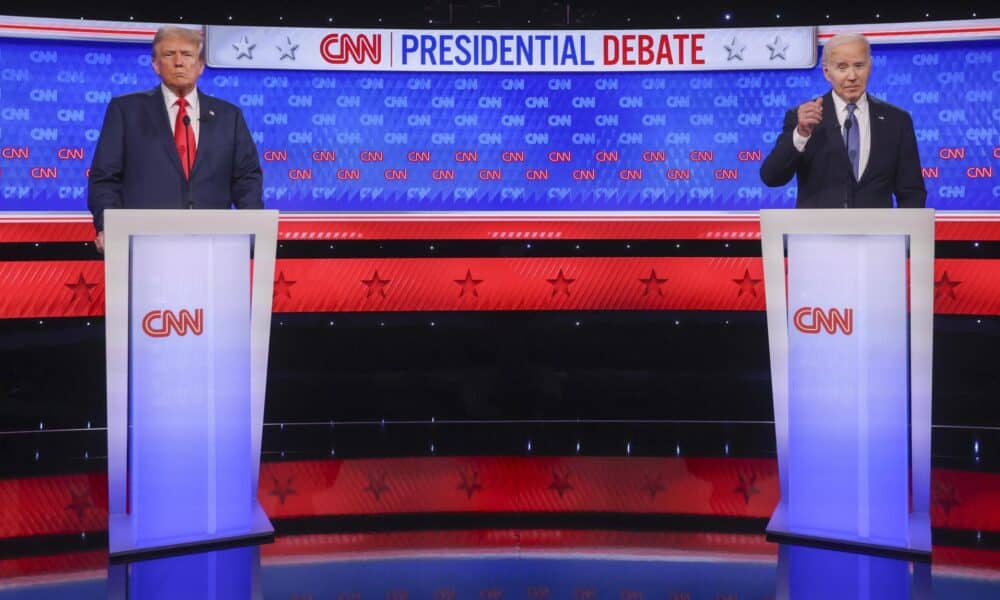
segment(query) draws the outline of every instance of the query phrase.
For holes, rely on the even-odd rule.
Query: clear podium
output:
[[[257,499],[278,218],[278,211],[186,210],[109,210],[105,212],[105,253],[108,443],[109,549],[112,560],[202,545],[273,536],[273,529]]]
[[[922,557],[930,557],[930,466],[933,306],[934,216],[933,209],[866,209],[858,210],[761,210],[761,234],[781,499],[767,527],[768,535]]]

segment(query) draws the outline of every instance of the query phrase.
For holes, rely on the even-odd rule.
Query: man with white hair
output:
[[[152,66],[162,83],[153,89],[114,98],[109,104],[90,170],[88,193],[88,205],[94,217],[97,250],[104,251],[103,212],[109,208],[150,208],[171,209],[194,208],[262,208],[262,174],[256,147],[240,109],[232,104],[205,94],[197,89],[197,81],[205,67],[203,41],[200,31],[174,26],[163,26],[155,35],[152,46]]]
[[[782,186],[797,176],[798,192],[796,208],[892,208],[895,196],[895,205],[902,208],[924,208],[926,195],[912,119],[906,111],[871,96],[865,91],[872,67],[870,44],[864,36],[857,34],[838,34],[824,46],[822,70],[833,89],[823,96],[806,102],[786,114],[783,130],[760,169],[761,180],[770,187]]]

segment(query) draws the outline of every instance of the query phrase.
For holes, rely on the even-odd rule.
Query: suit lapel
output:
[[[171,129],[169,118],[161,88],[157,86],[148,94],[146,109],[156,137],[166,153],[169,161],[177,169],[178,173],[183,174],[183,169]]]
[[[199,132],[195,158],[192,168],[191,177],[193,179],[198,170],[200,165],[206,162],[210,156],[211,144],[207,143],[216,132],[216,117],[215,102],[214,98],[203,93],[199,90],[197,92],[199,96],[198,100],[199,104]]]
[[[876,161],[879,157],[890,156],[889,152],[879,147],[879,143],[883,145],[888,138],[886,127],[886,117],[883,103],[874,98],[871,94],[868,94],[869,120],[869,146],[868,161],[864,173],[861,178],[861,183],[874,176]]]

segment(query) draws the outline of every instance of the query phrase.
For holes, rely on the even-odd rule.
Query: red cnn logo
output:
[[[796,328],[803,333],[816,334],[823,330],[830,334],[835,334],[838,327],[846,335],[851,335],[853,331],[853,309],[847,308],[841,313],[837,308],[832,308],[827,311],[817,307],[801,307],[793,314],[793,321]]]
[[[382,60],[382,49],[381,44],[382,34],[358,34],[354,36],[341,33],[333,33],[324,37],[321,43],[320,51],[323,59],[330,64],[363,64],[368,59],[373,64],[380,64]]]
[[[143,317],[142,324],[143,331],[151,337],[158,338],[168,337],[173,332],[180,336],[185,336],[189,330],[196,336],[202,335],[204,328],[204,322],[203,309],[199,308],[194,310],[194,316],[186,309],[182,309],[176,314],[170,310],[152,310]]]

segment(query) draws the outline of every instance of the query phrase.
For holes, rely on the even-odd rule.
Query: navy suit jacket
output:
[[[925,208],[926,194],[912,119],[904,110],[868,95],[871,129],[869,160],[859,182],[855,180],[835,110],[831,91],[823,96],[823,118],[810,137],[803,152],[799,152],[793,145],[793,132],[798,123],[797,108],[786,113],[783,129],[774,147],[759,169],[762,182],[771,187],[783,186],[796,176],[798,185],[797,208],[892,208],[894,195],[898,208]]]
[[[184,177],[181,161],[174,141],[161,87],[154,89],[113,98],[108,107],[90,170],[88,192],[88,205],[94,216],[94,226],[99,231],[103,231],[103,211],[108,208],[151,208],[166,209],[199,208],[224,209],[232,207],[262,209],[262,175],[256,147],[240,110],[232,104],[199,92],[200,124],[199,138],[189,181]]]

